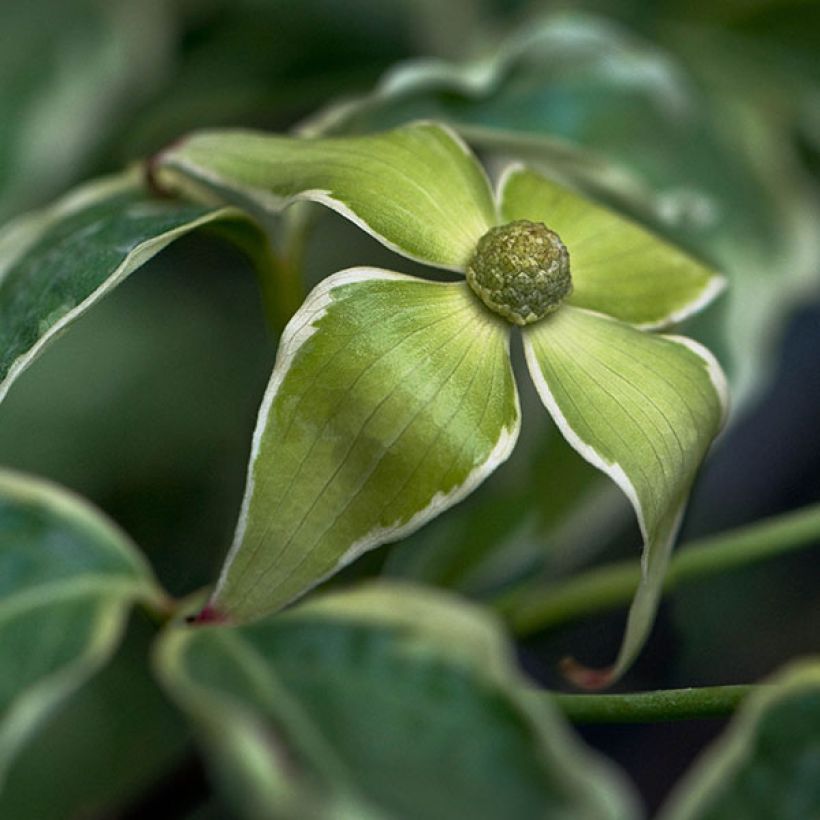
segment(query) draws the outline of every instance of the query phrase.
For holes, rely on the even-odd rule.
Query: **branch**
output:
[[[495,606],[517,635],[526,635],[627,604],[631,601],[640,579],[640,563],[635,561],[615,563],[588,571],[563,583],[529,584],[507,593],[495,601]],[[820,541],[820,503],[746,527],[694,542],[684,547],[672,560],[664,585],[666,592],[679,584],[738,568]]]
[[[735,711],[738,706],[748,695],[762,687],[758,685],[731,685],[708,687],[663,690],[629,694],[572,694],[540,693],[541,697],[547,695],[571,722],[578,724],[625,723],[642,723],[728,716]]]

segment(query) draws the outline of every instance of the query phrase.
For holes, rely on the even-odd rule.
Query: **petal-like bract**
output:
[[[372,547],[403,537],[466,496],[509,455],[517,437],[519,422],[518,400],[508,355],[509,326],[483,308],[464,283],[433,283],[378,269],[357,268],[328,277],[314,291],[286,329],[257,425],[244,504],[234,546],[212,603],[214,610],[235,621],[276,610]]]
[[[569,251],[570,267],[574,290],[568,301],[575,306],[602,312],[647,329],[665,327],[678,322],[701,309],[720,293],[724,286],[723,279],[685,253],[633,222],[526,168],[515,166],[504,176],[499,193],[501,216],[507,222],[521,219],[542,222],[559,235]]]
[[[576,668],[575,681],[592,689],[609,684],[628,667],[639,651],[651,627],[672,545],[695,474],[710,444],[722,425],[726,405],[724,376],[717,363],[703,347],[680,337],[651,335],[609,317],[573,307],[565,307],[551,317],[526,329],[523,336],[529,368],[540,396],[567,440],[585,459],[611,477],[627,495],[636,512],[644,540],[643,578],[632,604],[626,634],[614,668],[602,672]]]
[[[344,215],[397,253],[436,266],[459,271],[466,265],[480,237],[496,222],[495,206],[485,173],[468,148],[446,127],[431,123],[416,123],[388,132],[356,137],[317,139],[289,137],[244,131],[198,132],[159,156],[156,169],[162,184],[192,194],[276,213],[299,198],[319,202]]]

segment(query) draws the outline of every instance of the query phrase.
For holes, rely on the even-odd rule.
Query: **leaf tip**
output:
[[[614,665],[598,669],[587,667],[570,657],[565,657],[559,664],[560,671],[567,680],[579,688],[589,691],[596,691],[606,688],[614,682],[616,675]]]

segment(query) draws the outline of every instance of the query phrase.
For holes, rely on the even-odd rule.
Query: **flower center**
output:
[[[471,288],[489,308],[513,323],[522,326],[536,321],[557,309],[572,290],[568,251],[558,235],[543,224],[522,219],[490,229],[479,241],[475,252],[467,266],[466,277]]]

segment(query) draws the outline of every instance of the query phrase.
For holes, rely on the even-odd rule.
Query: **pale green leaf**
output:
[[[177,238],[201,226],[220,220],[240,220],[245,218],[233,209],[218,209],[153,198],[147,195],[136,171],[86,185],[50,207],[17,220],[0,232],[0,401],[13,383],[52,339],[134,271]]]
[[[138,599],[162,605],[162,596],[148,568],[126,536],[85,503],[57,487],[7,471],[0,471],[0,781],[19,747],[56,706],[108,659],[118,642],[130,605]]]
[[[663,820],[813,820],[820,817],[820,660],[811,660],[796,664],[748,699],[726,733],[697,762],[680,783],[659,816]]]
[[[585,310],[567,306],[523,332],[527,362],[539,395],[567,440],[585,459],[616,481],[634,507],[644,540],[643,579],[633,601],[621,650],[613,667],[602,671],[575,669],[576,681],[591,688],[605,686],[620,675],[636,657],[651,627],[671,549],[696,471],[724,420],[726,396],[723,373],[711,354],[698,344],[681,337],[651,335],[616,320]]]
[[[519,420],[517,395],[508,356],[509,326],[483,308],[464,283],[433,283],[378,269],[356,268],[329,277],[315,289],[285,331],[256,427],[244,504],[235,539],[212,604],[220,614],[237,620],[257,616],[282,606],[369,549],[405,536],[467,495],[509,455],[517,437]]]
[[[549,702],[525,691],[526,684],[514,667],[512,650],[495,622],[480,610],[434,590],[394,584],[376,584],[351,592],[319,597],[284,614],[241,627],[171,628],[161,640],[156,658],[158,672],[172,695],[195,722],[219,778],[247,818],[293,817],[451,820],[500,820],[513,817],[589,820],[636,817],[630,789],[611,770],[578,743]]]
[[[225,201],[277,213],[298,198],[319,202],[341,213],[392,249],[408,257],[452,270],[461,270],[474,251],[478,239],[495,223],[495,209],[485,173],[467,148],[450,130],[433,123],[416,123],[389,132],[361,137],[318,139],[295,138],[244,131],[217,131],[196,133],[163,152],[156,160],[157,175],[162,185],[213,201]]]
[[[514,166],[504,175],[499,192],[502,221],[525,219],[546,224],[561,237],[568,249],[574,291],[567,301],[572,305],[602,312],[643,327],[654,328],[677,323],[706,305],[724,288],[723,279],[681,251],[632,221],[526,168]]]

